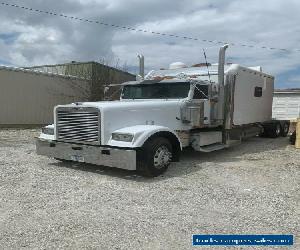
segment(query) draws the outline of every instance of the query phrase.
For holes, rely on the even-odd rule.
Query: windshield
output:
[[[188,82],[170,82],[166,83],[156,83],[146,84],[130,85],[124,86],[122,97],[124,99],[173,99],[184,98],[188,97],[188,95],[190,88],[190,83]]]

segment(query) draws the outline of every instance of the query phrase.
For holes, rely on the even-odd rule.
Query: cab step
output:
[[[241,144],[241,140],[227,140],[226,145],[227,143],[228,148],[229,146],[233,146],[240,145]]]
[[[214,143],[216,144],[206,145],[208,146],[203,146],[199,147],[199,150],[197,151],[204,152],[210,152],[220,150],[225,148],[228,147],[227,145],[219,143]]]

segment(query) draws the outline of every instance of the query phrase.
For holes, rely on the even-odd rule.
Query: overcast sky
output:
[[[251,45],[284,48],[291,50],[300,49],[300,1],[294,0],[214,0],[189,1],[185,0],[84,0],[54,0],[50,1],[36,0],[15,0],[6,2],[13,4],[18,4],[29,7],[116,24],[185,36],[190,36],[202,39],[225,41],[236,43],[245,43]],[[217,62],[217,58],[219,45],[208,43],[160,36],[132,31],[125,31],[108,27],[30,12],[0,5],[0,64],[22,66],[62,63],[73,61],[99,61],[104,59],[113,66],[119,58],[121,66],[126,63],[131,71],[135,71],[137,64],[136,54],[141,53],[145,55],[146,69],[166,68],[171,62],[181,61],[189,65],[204,61],[202,49],[206,50],[209,63]],[[276,87],[300,87],[300,52],[293,51],[287,52],[272,50],[245,48],[231,45],[227,53],[227,61],[248,66],[262,66],[264,71],[276,76]]]

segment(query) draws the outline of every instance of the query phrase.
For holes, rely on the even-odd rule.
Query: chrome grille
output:
[[[100,114],[98,110],[94,108],[79,107],[73,108],[68,108],[58,108],[56,111],[56,129],[57,127],[56,133],[58,141],[66,141],[78,143],[91,144],[100,144]]]

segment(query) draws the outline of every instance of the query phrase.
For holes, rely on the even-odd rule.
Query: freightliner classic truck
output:
[[[136,81],[122,83],[122,93],[119,101],[73,103],[73,104],[56,106],[54,110],[54,124],[45,127],[36,142],[37,153],[64,161],[82,162],[138,171],[142,174],[148,176],[157,176],[166,171],[171,162],[179,161],[182,150],[188,147],[200,152],[209,152],[226,148],[240,143],[244,138],[260,135],[271,137],[286,136],[289,129],[289,122],[272,120],[272,104],[274,85],[274,77],[262,72],[260,67],[249,68],[234,64],[225,64],[225,51],[229,45],[224,45],[219,52],[219,63],[211,65],[200,65],[192,67],[187,67],[181,63],[172,63],[169,69],[152,71],[144,77],[143,70],[144,66],[143,57],[140,57],[140,74]]]

